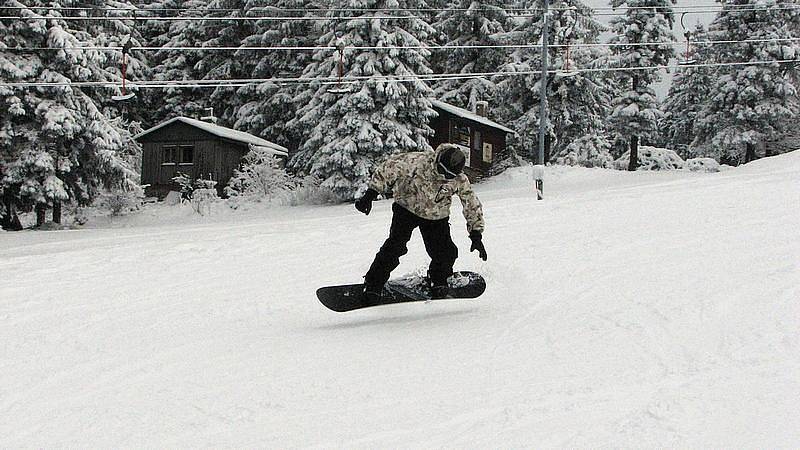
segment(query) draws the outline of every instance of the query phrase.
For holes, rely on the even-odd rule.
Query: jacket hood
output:
[[[438,178],[443,179],[447,179],[444,175],[439,172],[437,165],[440,158],[441,154],[448,150],[453,149],[460,151],[462,151],[462,147],[451,143],[443,143],[438,145],[434,152],[434,156],[432,164],[433,169]],[[462,172],[455,178],[466,177]]]
[[[460,146],[450,143],[444,143],[439,145],[438,145],[434,152],[435,156],[435,160],[438,160],[441,153],[448,149],[455,149],[460,150],[461,148]]]

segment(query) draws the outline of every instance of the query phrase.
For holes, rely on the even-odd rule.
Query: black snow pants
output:
[[[419,227],[426,250],[431,259],[428,273],[432,284],[437,285],[446,284],[446,280],[453,272],[453,266],[458,255],[458,250],[451,237],[450,232],[449,218],[437,220],[429,220],[419,217],[396,203],[392,205],[393,214],[389,236],[380,249],[365,277],[365,285],[376,287],[383,286],[389,278],[391,273],[399,264],[399,258],[408,252],[407,245],[415,228]]]

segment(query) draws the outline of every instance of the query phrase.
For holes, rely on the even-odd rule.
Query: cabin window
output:
[[[163,159],[162,164],[176,164],[178,160],[178,146],[163,146]]]
[[[450,142],[454,144],[460,145],[465,147],[470,148],[471,144],[470,134],[470,127],[456,123],[457,122],[451,122],[451,138]]]
[[[193,164],[194,158],[194,146],[180,146],[179,151],[180,149],[180,164],[185,165],[189,165]]]
[[[493,145],[490,143],[483,142],[483,161],[487,163],[491,163],[492,162],[493,154]]]
[[[175,145],[163,146],[163,160],[162,164],[166,165],[171,164],[189,165],[193,164],[194,156],[194,146],[188,145],[183,145],[179,146]]]

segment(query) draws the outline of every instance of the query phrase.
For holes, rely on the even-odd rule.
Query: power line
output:
[[[131,81],[128,86],[142,88],[192,88],[223,87],[242,87],[261,84],[269,82],[277,84],[290,83],[305,85],[316,83],[323,85],[358,84],[371,81],[399,82],[459,80],[493,77],[506,77],[536,75],[542,75],[542,70],[532,70],[530,71],[504,71],[457,74],[428,74],[397,76],[389,75],[353,76],[339,78],[334,76],[322,77],[247,78],[242,79],[178,80]],[[584,68],[566,71],[558,69],[548,70],[547,74],[620,72],[650,70],[680,70],[691,68],[750,66],[774,64],[798,64],[800,60],[791,59],[767,60],[741,62],[709,63],[623,67]],[[0,82],[0,86],[12,88],[45,87],[93,87],[114,88],[119,87],[119,83],[104,81],[85,81],[81,82]]]
[[[95,21],[118,20],[153,21],[324,21],[347,20],[362,18],[361,16],[344,16],[340,15],[324,16],[187,16],[140,16],[139,14],[148,10],[126,10],[136,13],[132,16],[47,16],[38,15],[29,17],[23,16],[0,16],[0,19],[9,20],[43,20],[52,19],[72,21]],[[656,7],[631,7],[627,9],[655,10],[659,13],[667,13],[675,15],[685,13],[697,14],[726,12],[731,13],[774,11],[800,9],[800,4],[782,7],[761,7],[725,9],[690,9],[684,10],[675,8],[668,10]],[[397,20],[418,19],[417,16],[409,15],[401,16],[391,15],[366,17],[373,20]],[[561,11],[574,11],[578,14],[589,18],[597,16],[619,16],[624,14],[615,12],[605,13],[595,13],[588,15],[572,9],[565,9]],[[521,18],[528,17],[540,17],[542,14],[516,14],[511,16]],[[378,10],[354,10],[354,12],[381,12]],[[96,12],[104,9],[90,10]],[[402,9],[395,9],[394,11],[402,11]]]
[[[793,42],[800,41],[800,36],[790,38],[769,38],[734,40],[663,41],[622,43],[620,42],[592,43],[550,44],[549,47],[560,48],[585,48],[671,46],[682,46],[688,44],[698,46],[704,46],[778,42]],[[332,46],[216,46],[212,47],[170,46],[133,46],[129,50],[154,51],[166,50],[175,51],[304,51],[335,50],[339,48]],[[540,48],[541,44],[480,44],[470,45],[466,45],[412,46],[344,46],[345,51],[376,50],[420,50],[424,49],[432,51],[462,49],[511,49]],[[78,47],[12,47],[0,48],[1,51],[122,51],[122,46],[82,46]]]
[[[332,11],[355,12],[406,11],[412,12],[473,11],[494,11],[500,9],[506,11],[531,11],[544,12],[543,8],[534,7],[530,8],[502,5],[492,8],[483,7],[473,8],[280,8],[268,6],[256,6],[248,9],[251,11],[267,10],[285,12],[325,12]],[[242,11],[242,8],[155,8],[150,5],[132,5],[132,7],[85,7],[35,6],[14,6],[0,7],[0,9],[15,10],[81,11],[121,11],[140,12],[159,11],[182,12],[192,11],[203,12],[231,12]],[[732,10],[765,10],[783,7],[789,10],[798,6],[792,3],[778,3],[773,5],[755,8],[750,5],[726,5],[725,8]],[[638,6],[612,7],[586,7],[592,11],[664,10],[666,8],[654,6]],[[706,9],[707,5],[687,5],[671,7],[672,12],[683,12],[683,10]],[[573,11],[578,9],[574,7],[550,7],[549,11]],[[721,11],[723,6],[716,10]]]
[[[325,13],[330,11],[343,12],[376,12],[393,11],[416,12],[432,12],[453,11],[457,12],[476,11],[494,11],[500,9],[504,11],[540,11],[540,8],[503,7],[491,8],[480,7],[476,8],[281,8],[265,6],[257,6],[248,9],[248,11],[266,11],[306,13],[311,12],[320,12]],[[131,8],[113,7],[73,7],[17,6],[15,7],[0,7],[0,9],[19,10],[79,11],[89,11],[94,12],[103,11],[150,12],[154,11],[169,12],[241,12],[244,8],[152,8],[148,6]],[[571,10],[569,7],[562,10]]]
[[[138,15],[132,16],[108,16],[104,17],[98,16],[33,16],[29,17],[19,16],[0,16],[0,19],[39,20],[46,20],[50,19],[72,21],[105,21],[109,20],[162,21],[278,21],[282,22],[287,21],[319,21],[350,20],[360,18],[359,16],[331,16],[327,17],[309,16],[304,17],[292,16],[173,16],[175,17],[165,16],[143,17]],[[375,20],[395,20],[418,19],[416,16],[409,15],[407,16],[373,16],[368,18]]]

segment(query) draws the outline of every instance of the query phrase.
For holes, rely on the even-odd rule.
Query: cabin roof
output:
[[[514,130],[504,126],[487,118],[465,109],[437,100],[431,100],[432,106],[447,112],[461,118],[473,121],[505,132],[515,134]]]
[[[248,133],[192,118],[179,116],[161,123],[132,137],[137,140],[158,130],[177,122],[181,122],[197,128],[221,138],[246,144],[255,146],[264,147],[274,150],[276,154],[288,155],[288,149],[284,147]]]

